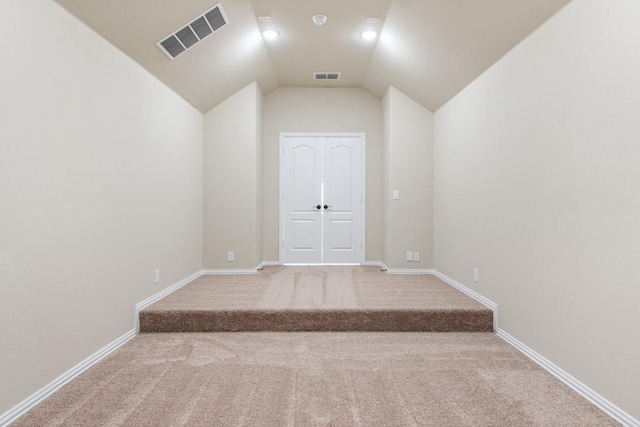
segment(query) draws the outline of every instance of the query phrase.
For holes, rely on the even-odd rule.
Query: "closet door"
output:
[[[360,263],[362,248],[362,182],[362,156],[361,137],[325,137],[323,141],[323,244],[323,263]]]
[[[363,136],[282,135],[281,139],[282,147],[281,168],[282,262],[289,264],[359,264],[363,258],[363,223],[364,219],[363,202]]]
[[[289,137],[285,139],[283,156],[284,166],[284,192],[283,196],[284,218],[284,242],[283,246],[284,263],[318,264],[322,262],[322,165],[322,137]]]

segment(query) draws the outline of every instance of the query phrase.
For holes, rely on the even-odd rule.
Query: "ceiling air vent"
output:
[[[314,80],[339,80],[341,76],[341,72],[314,72],[313,75]]]
[[[212,8],[197,17],[157,43],[158,47],[172,60],[204,39],[229,23],[229,21],[221,5],[217,4]]]

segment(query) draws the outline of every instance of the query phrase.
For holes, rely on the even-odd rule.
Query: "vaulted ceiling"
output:
[[[312,87],[361,87],[381,98],[389,85],[393,85],[430,110],[435,111],[571,0],[193,0],[55,0],[201,111],[206,112],[252,81],[257,81],[265,94],[281,86]],[[157,43],[218,3],[222,6],[229,23],[171,61],[158,47]],[[314,81],[311,74],[316,71],[342,73],[339,81]],[[359,36],[365,28],[379,31],[379,37],[368,41]],[[277,30],[280,36],[274,40],[263,40],[262,31],[267,29]],[[315,25],[311,17],[318,14],[327,16],[327,22],[321,26]],[[379,18],[380,22],[366,23],[367,18]],[[269,22],[258,17],[271,17]]]

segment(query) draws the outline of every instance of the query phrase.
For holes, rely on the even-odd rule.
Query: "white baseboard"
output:
[[[387,268],[387,274],[410,274],[423,275],[434,274],[434,270],[432,269],[391,269]]]
[[[388,267],[384,262],[380,261],[366,261],[361,264],[363,266],[372,266],[379,267],[383,270],[387,272],[387,274],[409,274],[423,275],[434,274],[434,269],[392,269]]]
[[[264,261],[260,263],[256,269],[259,270],[260,270],[265,267],[274,266],[278,266],[283,265],[278,261]]]
[[[363,266],[378,267],[382,269],[383,270],[387,270],[387,267],[383,262],[379,261],[364,261],[364,262],[360,264]]]
[[[208,269],[202,270],[202,275],[240,275],[257,274],[258,271],[265,267],[270,266],[276,266],[283,265],[278,261],[263,261],[254,269]]]
[[[597,393],[545,358],[503,330],[498,327],[498,305],[492,301],[485,297],[441,273],[436,270],[434,275],[474,299],[493,310],[494,314],[494,329],[499,337],[503,339],[513,346],[579,394],[625,427],[640,427],[640,422]]]
[[[542,356],[503,330],[497,329],[496,334],[523,353],[543,368],[593,404],[625,427],[640,427],[640,422],[572,376],[565,371]]]
[[[11,409],[0,416],[0,427],[7,426],[55,392],[63,386],[100,361],[130,340],[138,333],[133,329],[128,332],[84,360],[15,406]]]

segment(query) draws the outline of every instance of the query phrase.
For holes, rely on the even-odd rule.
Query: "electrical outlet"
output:
[[[474,281],[477,283],[479,283],[479,270],[480,269],[476,268],[474,270]]]
[[[420,253],[416,251],[416,252],[413,253],[413,261],[415,262],[419,262],[420,260]]]
[[[411,251],[407,251],[406,254],[406,261],[411,262],[413,261],[413,252]]]
[[[154,283],[157,284],[160,282],[160,270],[158,269],[155,270]]]
[[[227,252],[227,261],[230,262],[234,262],[235,260],[235,256],[234,252]]]

